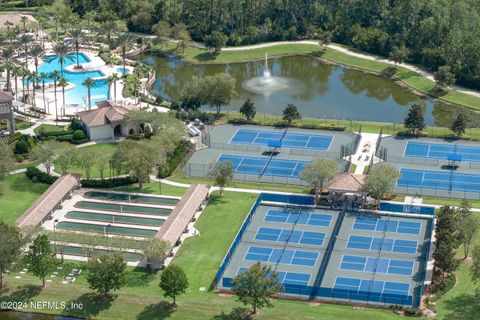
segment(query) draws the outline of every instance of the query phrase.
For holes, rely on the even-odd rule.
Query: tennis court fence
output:
[[[419,187],[417,181],[410,183],[405,183],[401,186],[396,186],[393,192],[399,194],[412,195],[416,195],[426,197],[439,197],[453,199],[461,199],[476,200],[480,200],[480,193],[476,192],[468,191],[466,185],[464,190],[459,190],[458,186],[456,186],[455,190],[446,190],[444,184],[436,186],[437,185],[430,186],[427,188]]]
[[[388,156],[387,152],[385,152],[385,158],[379,157],[387,162],[394,163],[399,163],[419,165],[430,166],[434,166],[438,167],[442,165],[447,165],[449,160],[443,160],[428,158],[402,157],[404,156]],[[462,161],[459,165],[464,168],[475,169],[480,169],[480,162],[476,162]],[[382,147],[380,148],[387,149]]]

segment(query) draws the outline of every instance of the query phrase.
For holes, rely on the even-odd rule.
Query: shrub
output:
[[[79,120],[75,118],[74,117],[71,121],[71,122],[70,126],[71,130],[75,131],[78,130],[82,130],[83,126],[82,128],[82,122]]]
[[[40,182],[48,184],[52,184],[56,181],[57,177],[52,176],[46,173],[41,171],[35,167],[32,166],[27,168],[26,173],[27,177],[31,180],[35,182]]]
[[[78,145],[86,143],[90,141],[88,138],[84,138],[86,139],[78,140],[70,140],[70,143],[76,145]]]
[[[165,165],[159,169],[158,175],[160,178],[164,178],[170,176],[185,156],[190,146],[190,142],[188,141],[182,141],[177,147],[172,154],[169,154],[167,158],[166,165]]]
[[[107,179],[85,179],[81,181],[82,185],[82,187],[87,188],[111,188],[120,186],[129,185],[135,183],[136,183],[136,179],[132,178],[128,176],[128,177],[117,178]]]
[[[29,147],[27,143],[23,140],[20,140],[15,143],[14,152],[16,154],[25,154],[29,152]]]
[[[25,159],[23,155],[19,154],[18,153],[15,157],[15,161],[17,162],[21,162],[25,160],[23,159]]]
[[[74,131],[73,135],[73,139],[76,140],[82,140],[86,138],[86,137],[83,131],[81,130],[78,130]]]

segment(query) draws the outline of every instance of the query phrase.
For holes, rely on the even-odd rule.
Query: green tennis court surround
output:
[[[80,247],[72,246],[68,246],[64,247],[64,254],[78,256],[85,256],[86,252]],[[123,256],[124,260],[131,261],[138,261],[142,259],[143,255],[138,253],[130,252],[121,252],[122,256]],[[102,249],[94,249],[91,253],[92,256],[98,256],[101,254],[105,253],[112,252],[112,251],[117,252],[116,250],[109,251]]]
[[[85,193],[85,197],[90,198],[102,200],[121,201],[126,202],[139,203],[159,205],[171,205],[173,206],[177,204],[179,200],[175,199],[159,197],[146,196],[138,195],[133,195],[125,193],[114,193],[98,191],[90,191]]]
[[[128,205],[124,205],[112,203],[106,203],[87,201],[79,201],[74,205],[79,208],[102,210],[120,212],[126,212],[135,214],[139,214],[156,215],[165,216],[170,214],[172,210],[170,209],[158,208],[138,206]]]
[[[107,214],[86,212],[80,211],[69,211],[65,216],[65,217],[73,219],[87,220],[94,221],[99,221],[115,223],[120,223],[133,224],[153,226],[161,226],[164,222],[164,220],[147,218],[133,217],[121,215],[113,215]]]
[[[105,225],[100,225],[83,223],[69,222],[61,222],[57,224],[57,228],[62,229],[69,230],[73,230],[86,232],[103,233],[108,232],[108,234],[112,234],[128,236],[143,237],[152,237],[158,232],[154,230],[149,230],[133,228],[121,227],[112,226],[108,227]]]

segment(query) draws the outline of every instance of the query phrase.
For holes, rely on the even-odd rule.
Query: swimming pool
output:
[[[125,69],[125,74],[129,74],[130,72],[131,71],[127,68],[119,67],[115,70],[120,74],[121,74],[122,76]]]
[[[97,70],[77,72],[70,72],[64,69],[69,66],[77,63],[77,58],[75,54],[72,55],[64,59],[63,68],[63,75],[69,83],[73,84],[75,87],[65,91],[65,100],[66,104],[88,104],[88,88],[82,84],[86,78],[97,78],[106,76],[101,71]],[[91,100],[92,106],[98,101],[108,100],[108,84],[106,79],[97,79],[91,89]],[[58,56],[52,55],[54,56],[47,56],[43,59],[43,63],[39,66],[38,70],[39,74],[44,73],[48,75],[54,71],[61,71]],[[86,63],[90,62],[89,58],[84,54],[80,52],[78,59],[80,63]],[[61,106],[63,101],[63,97],[61,88],[57,88],[57,98]],[[45,83],[52,83],[54,80],[48,79]]]

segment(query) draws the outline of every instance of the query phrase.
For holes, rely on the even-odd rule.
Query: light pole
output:
[[[160,174],[160,164],[156,164],[157,170],[158,168],[157,172],[157,176],[159,184],[159,192],[161,196],[162,193],[161,181]]]
[[[56,234],[56,224],[57,224],[59,220],[57,219],[55,219],[53,225],[53,235],[54,243],[55,257],[57,253]]]

